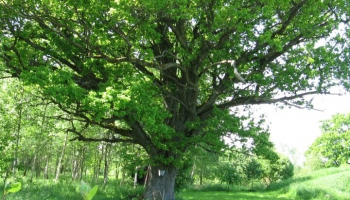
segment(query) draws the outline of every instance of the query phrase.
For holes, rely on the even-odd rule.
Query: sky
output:
[[[305,159],[304,154],[306,151],[321,133],[320,129],[321,121],[324,120],[331,119],[333,115],[338,113],[345,114],[350,113],[350,95],[315,95],[308,98],[313,98],[314,109],[323,110],[321,111],[293,108],[289,108],[279,109],[271,105],[265,105],[261,106],[259,112],[266,114],[266,122],[270,129],[270,139],[275,145],[277,151],[285,155],[289,156],[291,160],[301,166]],[[288,155],[288,151],[292,149],[296,150],[294,157]]]

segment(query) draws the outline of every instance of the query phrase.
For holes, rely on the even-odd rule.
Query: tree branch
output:
[[[308,95],[316,94],[320,94],[320,92],[318,91],[309,91],[311,92],[306,92],[299,94],[291,96],[287,96],[275,99],[266,98],[262,97],[252,97],[252,96],[237,98],[235,99],[234,97],[232,100],[216,106],[219,108],[224,109],[231,107],[243,105],[249,105],[268,104],[272,104],[280,102],[283,102],[299,98],[301,98]],[[325,94],[331,94],[329,93],[322,93]]]
[[[129,143],[138,144],[135,139],[130,139],[114,138],[115,137],[109,138],[92,138],[83,136],[83,135],[74,128],[72,129],[67,129],[68,132],[72,132],[73,133],[77,136],[69,140],[70,141],[79,140],[77,141],[94,142],[100,142],[117,143],[121,142],[125,143]]]
[[[223,60],[218,62],[213,63],[210,65],[206,67],[200,72],[198,76],[199,78],[207,72],[211,67],[223,64],[229,64],[236,61],[232,60]]]

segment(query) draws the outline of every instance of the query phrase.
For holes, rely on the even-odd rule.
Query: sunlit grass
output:
[[[204,192],[196,191],[186,191],[188,192],[184,192],[180,195],[179,195],[182,199],[189,200],[199,200],[197,199],[204,200],[219,200],[217,199],[224,200],[230,200],[234,199],[241,200],[251,200],[264,199],[268,200],[279,199],[291,199],[293,198],[284,197],[283,195],[279,195],[274,193],[256,192],[241,192],[233,191],[229,192],[217,191]]]
[[[311,199],[320,200],[327,200],[331,199],[336,200],[343,200],[350,199],[350,167],[346,166],[347,167],[333,168],[320,170],[303,174],[282,182],[271,184],[265,191],[249,192],[245,192],[241,191],[237,188],[233,187],[230,191],[224,190],[224,186],[206,186],[201,189],[196,188],[191,190],[184,191],[178,196],[184,200],[192,200],[196,199],[211,200],[218,199],[222,200],[229,199],[253,199],[290,199],[313,200]]]
[[[333,171],[334,174],[330,174],[322,176],[318,176],[317,178],[313,178],[300,183],[296,182],[290,185],[289,193],[296,197],[300,199],[350,199],[350,171],[343,171]]]

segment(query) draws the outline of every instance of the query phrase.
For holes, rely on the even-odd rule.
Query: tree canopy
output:
[[[20,0],[0,0],[0,57],[1,61],[0,68],[3,77],[17,77],[26,84],[39,88],[42,97],[49,100],[84,126],[73,126],[68,130],[74,135],[72,139],[86,141],[127,142],[141,145],[151,158],[154,167],[148,188],[162,187],[173,188],[176,171],[185,153],[195,146],[218,150],[223,146],[222,136],[232,133],[255,139],[254,145],[265,146],[265,132],[251,124],[245,128],[239,113],[230,108],[249,105],[282,103],[297,106],[312,106],[302,98],[311,94],[327,94],[333,85],[349,86],[349,3],[344,0],[289,0],[285,1],[213,0],[208,1],[196,0],[142,1],[114,0],[92,1]],[[88,137],[84,131],[88,126],[99,126],[109,131],[109,137]],[[156,179],[157,170],[164,167],[168,170],[163,179]],[[167,188],[164,199],[173,199],[173,190]],[[153,191],[147,188],[145,196],[153,200]],[[170,184],[157,184],[163,181]]]

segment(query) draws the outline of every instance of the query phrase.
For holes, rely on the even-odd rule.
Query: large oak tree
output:
[[[110,138],[91,138],[84,136],[84,129],[73,125],[70,130],[78,140],[87,141],[125,142],[141,145],[151,158],[152,163],[145,195],[147,199],[159,198],[174,199],[174,183],[177,169],[181,164],[181,158],[194,146],[215,147],[227,132],[238,133],[243,136],[262,137],[259,129],[247,130],[232,111],[230,118],[229,108],[248,105],[286,103],[299,106],[305,103],[303,96],[313,94],[326,94],[333,85],[349,86],[349,35],[348,27],[350,6],[347,0],[255,0],[155,0],[151,1],[129,0],[66,0],[0,0],[0,10],[1,70],[5,76],[19,77],[24,83],[36,86],[45,98],[49,98],[60,108],[88,126],[98,126],[110,130]],[[164,177],[158,177],[158,168],[167,170]]]

